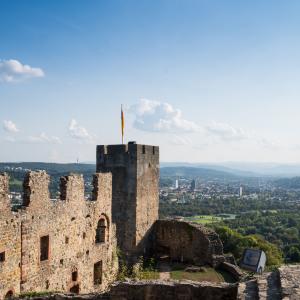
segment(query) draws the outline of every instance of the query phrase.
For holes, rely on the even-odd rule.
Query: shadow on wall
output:
[[[156,257],[157,259],[168,258],[173,261],[177,261],[200,265],[209,265],[216,267],[225,260],[223,253],[223,246],[217,234],[213,230],[206,228],[201,225],[175,220],[157,220],[150,229],[145,237],[142,241],[145,256]]]

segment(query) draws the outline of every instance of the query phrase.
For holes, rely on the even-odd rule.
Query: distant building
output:
[[[194,178],[191,183],[190,189],[191,191],[195,191],[196,187],[196,182]]]
[[[177,178],[175,181],[175,189],[178,189],[179,187],[179,182]]]
[[[240,186],[239,193],[239,197],[242,197],[243,195],[243,188],[244,187]]]
[[[261,274],[264,270],[266,263],[266,255],[263,250],[255,249],[246,249],[243,254],[243,256],[242,260],[240,264],[240,267],[249,271],[255,272]]]

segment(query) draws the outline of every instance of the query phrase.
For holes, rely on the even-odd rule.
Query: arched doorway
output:
[[[70,292],[75,294],[79,294],[80,289],[79,284],[77,284],[75,285],[70,288]]]
[[[9,299],[13,298],[14,294],[12,290],[9,290],[6,294],[4,298],[5,299]]]

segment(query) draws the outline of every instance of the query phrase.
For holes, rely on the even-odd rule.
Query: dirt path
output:
[[[158,267],[159,269],[159,275],[161,280],[169,280],[170,278],[170,273],[171,269],[169,265],[170,264],[164,263],[160,263]]]

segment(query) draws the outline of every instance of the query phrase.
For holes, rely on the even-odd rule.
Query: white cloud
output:
[[[15,123],[10,120],[4,120],[3,123],[3,127],[5,131],[12,133],[16,133],[20,130],[17,127]]]
[[[199,126],[195,123],[187,120],[183,118],[180,110],[174,108],[168,103],[156,101],[145,99],[141,99],[138,103],[133,105],[129,107],[129,112],[133,114],[135,118],[133,125],[136,129],[143,130],[143,131],[160,132],[182,133],[183,132],[195,132],[199,130]]]
[[[215,136],[221,139],[228,141],[238,141],[242,140],[247,139],[249,138],[249,134],[245,132],[242,128],[235,128],[230,125],[226,123],[222,123],[213,121],[210,125],[205,126],[206,131],[211,135]]]
[[[0,82],[17,82],[25,80],[31,78],[40,77],[44,77],[44,71],[40,68],[35,68],[28,65],[24,65],[20,62],[17,60],[11,59],[9,60],[0,60]]]
[[[91,136],[85,128],[79,125],[75,119],[72,119],[70,122],[68,129],[69,131],[70,136],[73,138],[81,140],[89,140],[93,139],[92,134]]]

